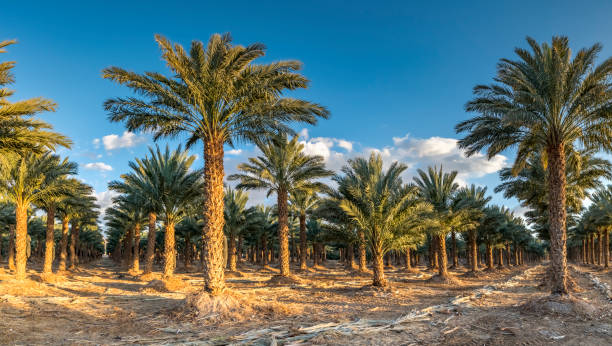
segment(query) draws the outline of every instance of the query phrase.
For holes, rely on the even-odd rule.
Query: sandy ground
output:
[[[548,296],[546,288],[541,286],[545,270],[542,264],[481,273],[479,278],[461,277],[465,269],[450,271],[461,280],[459,284],[446,285],[427,282],[432,273],[423,268],[417,273],[406,273],[400,268],[388,268],[387,274],[392,289],[378,290],[369,287],[370,278],[345,271],[340,264],[329,261],[326,266],[298,274],[304,283],[286,286],[275,286],[266,282],[276,273],[276,269],[244,265],[239,269],[243,276],[227,278],[229,288],[260,302],[268,302],[282,308],[280,313],[261,314],[255,313],[238,321],[195,318],[182,312],[185,296],[199,291],[202,281],[198,274],[179,272],[180,290],[170,293],[160,292],[137,277],[129,276],[108,259],[84,266],[54,283],[42,283],[35,270],[29,273],[29,280],[22,284],[15,283],[9,275],[0,271],[0,344],[97,344],[114,345],[137,344],[172,344],[217,345],[246,343],[259,345],[282,344],[378,344],[427,345],[431,344],[486,345],[524,344],[612,345],[612,303],[609,288],[612,284],[612,272],[584,266],[573,265],[571,271],[579,289],[572,296],[580,302],[578,309],[572,310],[573,304],[546,303],[543,299]]]

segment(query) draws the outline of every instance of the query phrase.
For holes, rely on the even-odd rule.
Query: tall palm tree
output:
[[[293,190],[290,194],[290,202],[292,208],[297,215],[299,220],[300,242],[299,258],[300,270],[307,270],[307,239],[306,218],[307,214],[314,210],[317,206],[319,201],[315,191],[303,190]]]
[[[213,294],[221,292],[225,286],[222,258],[223,244],[223,214],[224,144],[233,145],[235,141],[253,141],[272,132],[292,132],[287,124],[291,122],[301,122],[315,124],[319,117],[328,118],[328,111],[322,106],[309,102],[284,96],[283,91],[307,88],[308,80],[297,72],[302,66],[298,61],[282,61],[266,64],[255,64],[254,60],[264,55],[265,47],[259,43],[246,46],[232,45],[230,34],[213,34],[206,47],[201,41],[193,41],[189,53],[181,46],[157,35],[156,40],[162,51],[162,57],[174,75],[170,78],[155,72],[139,74],[116,67],[107,68],[103,72],[104,78],[126,85],[144,97],[118,98],[108,100],[105,104],[112,121],[125,121],[128,130],[148,130],[154,132],[156,139],[185,133],[189,135],[188,146],[202,141],[204,148],[205,202],[204,206],[203,247],[205,290]]]
[[[50,131],[53,127],[46,123],[36,119],[32,119],[31,116],[47,111],[55,111],[56,105],[53,101],[42,98],[36,98],[14,102],[8,100],[15,92],[4,87],[13,83],[14,79],[11,69],[16,65],[13,61],[0,62],[0,154],[5,155],[9,152],[20,152],[18,153],[35,152],[40,153],[46,150],[53,150],[59,146],[70,147],[71,143],[68,138],[60,134]],[[14,40],[8,40],[6,41],[0,41],[0,53],[6,52],[4,48],[17,42]]]
[[[518,174],[533,153],[542,152],[546,155],[550,223],[552,283],[551,292],[555,294],[567,295],[566,222],[566,153],[577,149],[579,145],[608,151],[612,150],[612,143],[609,139],[612,134],[612,84],[609,79],[612,72],[612,57],[597,66],[595,62],[602,47],[599,43],[579,51],[573,57],[567,37],[553,37],[551,44],[538,44],[533,38],[527,38],[531,51],[520,48],[515,49],[518,60],[502,59],[499,64],[495,84],[475,86],[474,91],[475,97],[466,104],[466,111],[480,113],[476,117],[459,123],[456,127],[457,132],[468,132],[467,136],[459,141],[459,146],[467,149],[467,154],[472,155],[486,148],[489,159],[511,146],[519,146],[512,172]]]
[[[288,195],[292,191],[323,189],[325,185],[317,180],[333,175],[331,171],[325,169],[324,160],[322,156],[311,156],[303,153],[304,145],[299,142],[297,135],[290,140],[284,135],[278,135],[267,141],[260,141],[256,144],[263,154],[255,158],[250,158],[248,163],[239,164],[238,169],[244,173],[230,175],[229,180],[239,180],[238,188],[247,189],[266,189],[269,197],[272,193],[277,193],[278,223],[278,234],[280,246],[280,276],[290,276],[289,260],[288,225]]]
[[[10,162],[0,163],[0,190],[9,200],[16,204],[16,279],[21,280],[25,279],[26,272],[27,212],[33,203],[64,193],[66,186],[50,182],[60,177],[74,173],[75,165],[66,159],[62,160],[57,156],[48,152],[41,155],[31,153],[21,156],[15,155]]]
[[[449,280],[450,276],[447,270],[446,237],[453,227],[460,225],[463,217],[462,213],[452,208],[453,199],[459,187],[455,180],[458,171],[453,171],[444,173],[442,167],[438,169],[433,167],[429,167],[427,172],[420,169],[417,170],[418,176],[413,179],[419,188],[421,197],[433,206],[433,217],[436,221],[429,229],[433,236],[438,250],[438,275],[441,280]]]
[[[338,184],[338,190],[343,196],[340,206],[352,220],[357,227],[363,230],[372,251],[373,259],[373,286],[386,286],[383,267],[383,257],[387,251],[398,246],[399,241],[402,247],[406,247],[405,231],[416,228],[415,223],[421,223],[420,216],[427,210],[426,205],[417,199],[418,189],[414,186],[404,186],[400,175],[407,169],[405,165],[395,162],[384,172],[382,156],[378,154],[372,153],[369,159],[359,158],[349,160],[347,165],[342,168],[343,175],[336,175],[334,179]]]
[[[477,228],[483,216],[484,208],[491,198],[486,196],[487,187],[476,186],[473,184],[468,187],[463,187],[459,189],[454,197],[453,205],[452,207],[456,210],[462,210],[468,221],[467,226],[465,229],[468,233],[470,257],[471,259],[470,266],[471,264],[470,275],[474,275],[478,270],[478,256],[477,233]]]

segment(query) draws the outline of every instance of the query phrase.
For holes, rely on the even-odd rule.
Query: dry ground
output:
[[[404,345],[439,344],[525,344],[612,345],[612,309],[611,298],[612,273],[585,266],[572,266],[572,273],[579,290],[573,294],[575,301],[566,304],[538,299],[547,296],[546,287],[540,287],[546,267],[535,265],[483,273],[477,278],[461,277],[465,269],[450,271],[461,280],[461,284],[447,285],[427,282],[432,273],[421,268],[420,273],[406,273],[399,268],[386,271],[392,288],[378,291],[369,287],[370,278],[345,271],[340,265],[330,260],[326,266],[298,274],[304,281],[296,285],[275,286],[267,282],[275,273],[277,269],[243,265],[240,269],[242,277],[233,276],[227,279],[230,288],[260,303],[268,303],[275,308],[268,313],[256,313],[242,317],[241,321],[219,320],[209,315],[195,316],[183,313],[184,299],[190,293],[197,292],[202,282],[197,273],[179,273],[178,292],[161,293],[156,286],[123,272],[108,259],[102,259],[52,283],[42,283],[35,271],[30,272],[28,281],[20,285],[0,270],[0,344],[103,344],[114,345],[137,344],[191,344],[218,345],[240,343],[264,345],[275,344],[400,344]]]

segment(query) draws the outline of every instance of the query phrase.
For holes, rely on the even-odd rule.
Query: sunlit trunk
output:
[[[604,264],[605,268],[608,268],[609,266],[609,230],[605,229],[607,230],[604,230]]]
[[[237,270],[236,259],[236,252],[235,239],[234,235],[230,235],[229,237],[228,244],[228,255],[229,253],[228,269],[233,272]]]
[[[13,273],[16,269],[15,264],[15,240],[16,236],[15,231],[15,225],[11,224],[9,226],[9,241],[8,260],[8,264],[9,270],[13,271]]]
[[[364,234],[363,230],[358,230],[359,242],[359,271],[363,272],[367,271],[366,254],[365,234]]]
[[[381,248],[377,246],[373,246],[372,250],[373,262],[373,286],[382,287],[386,286],[386,282],[384,272],[383,253]]]
[[[410,247],[406,247],[405,252],[405,269],[409,271],[413,270],[412,269],[411,258],[411,251]]]
[[[486,252],[487,258],[486,256],[487,262],[487,268],[489,269],[493,269],[493,251],[492,247],[488,244],[486,246]]]
[[[567,283],[566,224],[566,167],[564,145],[560,144],[559,145],[548,148],[549,205],[550,231],[551,263],[551,293],[564,295],[568,294]]]
[[[451,233],[452,245],[452,268],[457,268],[458,266],[458,254],[457,245],[456,234],[453,230]]]
[[[306,254],[307,250],[307,244],[306,221],[306,217],[305,213],[301,212],[299,217],[300,229],[300,270],[307,270]]]
[[[224,197],[223,184],[224,174],[223,159],[224,155],[222,138],[212,138],[204,141],[204,156],[205,160],[204,175],[205,180],[204,193],[206,197],[204,207],[203,247],[202,251],[203,261],[204,290],[214,295],[222,292],[225,288],[224,271],[223,246],[224,208]]]
[[[43,269],[42,273],[47,274],[52,272],[52,267],[54,251],[54,232],[55,210],[55,206],[51,205],[47,210],[47,214],[45,248],[45,252]]]
[[[157,215],[154,213],[149,213],[148,228],[147,244],[147,248],[145,262],[144,274],[148,274],[152,272],[155,253],[156,237],[156,223]]]
[[[470,231],[470,232],[471,256],[472,259],[471,264],[471,271],[474,272],[478,271],[478,252],[477,237],[476,230],[475,230]]]
[[[498,253],[499,259],[498,266],[499,268],[503,268],[504,266],[503,249],[504,248],[500,247],[498,249]]]
[[[59,262],[58,271],[66,271],[67,253],[68,238],[69,228],[69,220],[67,216],[63,216],[62,219],[62,236],[60,242],[60,258]]]
[[[166,222],[165,225],[164,251],[164,263],[163,274],[164,278],[172,277],[176,266],[176,261],[175,238],[175,225],[171,222]]]
[[[602,241],[601,232],[597,232],[597,238],[596,253],[597,265],[599,266],[601,265],[602,255],[602,249],[603,249],[602,245]]]
[[[134,227],[134,242],[132,260],[132,268],[131,268],[134,273],[138,273],[140,271],[139,262],[139,256],[140,252],[139,248],[140,240],[140,224],[136,224]]]
[[[350,244],[347,244],[346,252],[346,256],[345,267],[347,270],[353,270],[355,267],[354,252],[354,248],[352,243],[348,243]]]
[[[287,203],[288,195],[287,191],[283,189],[279,189],[277,198],[278,216],[278,238],[280,251],[279,255],[280,269],[280,276],[286,276],[290,275],[289,258],[288,222],[288,214]]]
[[[16,272],[15,272],[17,280],[24,280],[26,276],[27,248],[28,245],[27,240],[27,206],[16,204],[16,239],[15,243],[16,247]]]

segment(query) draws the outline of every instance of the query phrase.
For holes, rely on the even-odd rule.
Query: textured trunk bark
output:
[[[451,233],[452,245],[452,268],[457,268],[458,266],[458,254],[457,247],[456,234],[453,230]]]
[[[489,269],[493,269],[493,251],[492,247],[488,244],[486,246],[487,258],[486,256],[487,262],[487,268]]]
[[[128,228],[126,232],[126,234],[124,246],[124,261],[123,265],[127,270],[128,268],[128,271],[131,266],[132,262],[133,248],[133,230],[132,228]]]
[[[67,254],[68,233],[69,231],[69,219],[65,215],[62,219],[62,237],[60,241],[60,259],[58,269],[61,272],[66,270]]]
[[[585,264],[587,263],[586,246],[586,239],[582,239],[582,243],[581,254],[582,263]]]
[[[348,244],[347,246],[346,253],[346,257],[345,268],[348,270],[353,270],[355,267],[354,253],[354,249],[353,244]]]
[[[601,265],[602,255],[602,249],[603,249],[602,245],[602,241],[601,232],[598,232],[597,235],[596,255],[597,261],[597,265],[599,266]]]
[[[550,236],[551,254],[551,294],[568,295],[567,282],[566,225],[566,167],[564,145],[561,144],[548,149],[549,200]]]
[[[405,252],[405,269],[409,271],[412,270],[411,257],[411,249],[408,247],[406,247]]]
[[[224,270],[223,247],[224,232],[223,234],[224,222],[224,197],[223,184],[224,174],[223,159],[224,155],[223,146],[223,140],[220,138],[214,138],[204,141],[204,151],[205,165],[204,170],[205,184],[204,193],[206,200],[204,207],[203,247],[202,251],[203,261],[204,290],[213,295],[221,293],[225,289]]]
[[[175,225],[172,223],[165,223],[164,254],[164,265],[163,274],[164,278],[172,277],[176,266],[176,261],[175,238]]]
[[[264,265],[268,265],[269,263],[269,258],[268,247],[267,238],[268,237],[264,236],[262,238],[262,249],[261,253],[262,259],[262,264]]]
[[[503,247],[499,247],[498,250],[498,254],[499,258],[498,267],[500,268],[504,268]]]
[[[146,254],[144,274],[148,274],[152,272],[155,253],[156,237],[156,223],[157,215],[154,213],[149,213],[148,220],[148,227],[147,246],[147,250]]]
[[[358,231],[359,241],[359,271],[363,272],[367,271],[366,254],[365,233],[361,230]]]
[[[307,244],[306,221],[306,217],[305,213],[301,212],[299,217],[300,231],[300,270],[306,270],[307,268],[306,254],[307,250]]]
[[[471,230],[470,232],[471,256],[472,259],[471,264],[471,271],[474,272],[478,271],[478,252],[477,237],[476,230]]]
[[[440,270],[439,265],[440,265],[439,261],[440,251],[440,242],[438,237],[434,236],[432,239],[433,243],[433,266],[435,270]]]
[[[447,278],[449,275],[448,276],[447,265],[447,256],[446,251],[445,236],[443,235],[437,235],[436,238],[437,238],[438,256],[439,260],[438,267],[438,275],[443,278]]]
[[[76,223],[78,223],[74,220],[73,219],[70,235],[69,253],[70,257],[69,258],[70,262],[69,269],[73,269],[76,268]]]
[[[8,264],[9,270],[13,271],[13,273],[16,269],[15,264],[15,237],[16,239],[15,225],[11,224],[10,226],[9,224],[9,241],[8,260]]]
[[[240,264],[242,260],[243,248],[243,238],[244,237],[240,236],[238,238],[237,258],[237,264]]]
[[[139,258],[140,252],[139,248],[140,240],[140,224],[136,224],[134,228],[134,242],[132,260],[132,268],[131,268],[134,273],[140,273]]]
[[[288,217],[287,201],[288,197],[287,191],[283,189],[279,189],[277,197],[278,213],[278,235],[280,252],[279,256],[280,268],[280,276],[289,276],[290,274],[289,260]]]
[[[506,245],[506,264],[509,268],[511,265],[511,256],[510,245],[508,242]]]
[[[236,252],[235,239],[233,235],[230,235],[228,242],[228,252],[229,254],[228,269],[233,272],[237,270],[236,259]]]
[[[604,233],[604,264],[605,268],[608,268],[609,266],[609,230],[605,230]]]
[[[376,247],[372,247],[373,263],[373,286],[382,287],[386,286],[386,282],[384,272],[383,254],[382,249]]]
[[[15,243],[16,249],[16,280],[24,280],[26,276],[27,248],[27,206],[17,204],[16,209],[16,239]]]
[[[51,205],[47,210],[47,218],[45,248],[45,252],[43,270],[43,274],[47,274],[52,273],[52,266],[54,254],[54,232],[55,210],[55,206]]]

